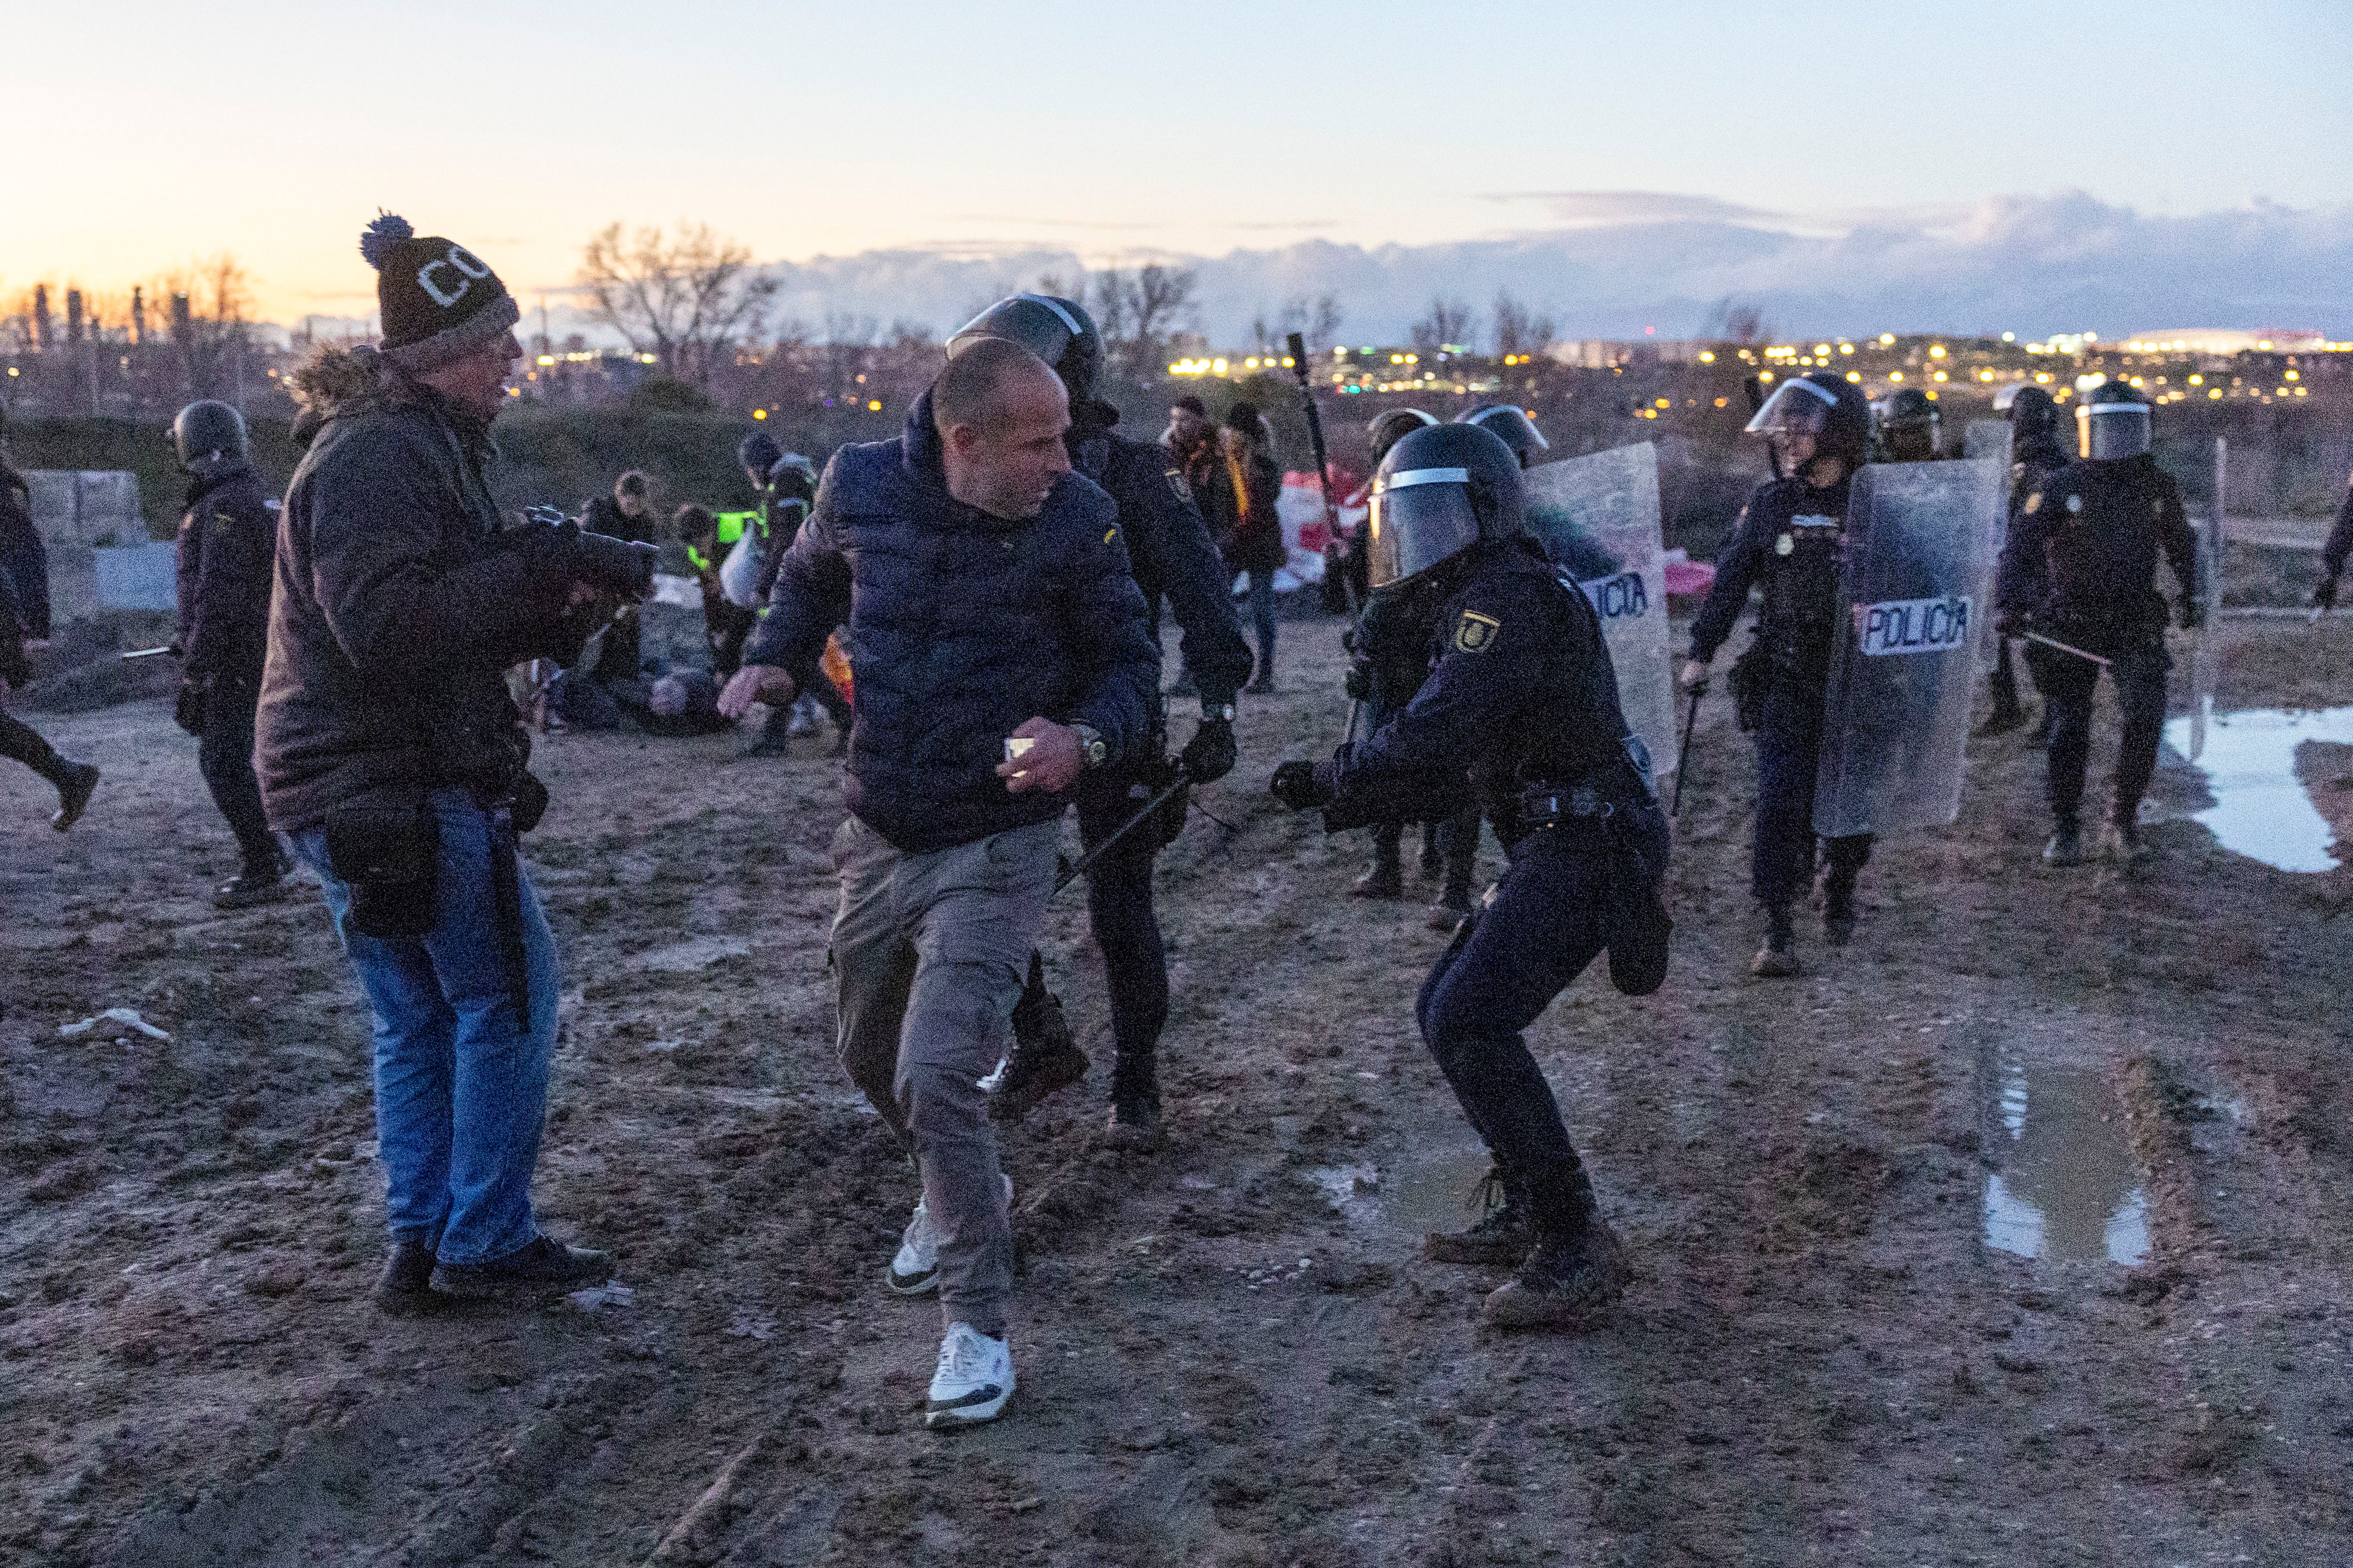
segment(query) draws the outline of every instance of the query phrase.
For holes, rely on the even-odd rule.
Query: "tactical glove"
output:
[[[1238,750],[1231,721],[1221,718],[1203,718],[1178,758],[1186,777],[1194,784],[1207,784],[1227,775],[1238,762]]]
[[[2203,619],[2203,610],[2196,594],[2184,594],[2179,607],[2179,619],[2180,626],[2185,630],[2194,630],[2200,626]]]
[[[1344,680],[1344,691],[1352,700],[1362,701],[1369,700],[1371,696],[1372,672],[1369,661],[1360,659],[1352,662]]]
[[[2311,603],[2317,609],[2327,610],[2335,607],[2337,596],[2337,579],[2332,575],[2320,582],[2313,592]]]
[[[205,731],[208,681],[203,677],[189,677],[183,679],[176,693],[173,715],[174,723],[188,734],[201,738]]]
[[[1319,777],[1317,765],[1302,760],[1281,763],[1270,783],[1270,792],[1286,807],[1294,811],[1311,809],[1329,804],[1335,796]]]

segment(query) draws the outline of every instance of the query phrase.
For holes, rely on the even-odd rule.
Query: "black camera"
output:
[[[522,523],[509,532],[512,542],[546,559],[552,558],[563,573],[604,593],[639,600],[651,595],[659,548],[648,542],[628,541],[586,530],[576,521],[554,506],[537,505],[523,509]]]

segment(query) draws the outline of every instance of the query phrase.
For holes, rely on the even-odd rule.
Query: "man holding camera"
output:
[[[577,1289],[609,1277],[607,1256],[557,1244],[536,1228],[531,1197],[556,1024],[559,982],[554,942],[516,848],[547,799],[526,768],[530,744],[502,672],[526,658],[576,657],[598,593],[628,596],[650,584],[650,549],[538,521],[505,530],[485,479],[491,423],[505,405],[507,378],[520,357],[516,303],[486,263],[449,239],[417,237],[406,221],[385,214],[362,236],[361,252],[376,268],[384,338],[379,349],[322,349],[295,374],[308,449],[290,486],[279,534],[256,749],[267,817],[321,877],[328,908],[374,1013],[375,1106],[392,1247],[375,1298],[389,1311],[410,1311],[447,1300],[511,1300]]]
[[[835,625],[847,619],[859,654],[846,820],[832,842],[843,894],[830,944],[843,1064],[918,1163],[923,1193],[902,1247],[924,1268],[889,1279],[902,1295],[936,1288],[946,1329],[929,1395],[927,1425],[955,1427],[996,1418],[1015,1387],[1006,1325],[1013,1256],[1008,1195],[979,1080],[1000,1058],[1052,889],[1064,795],[1090,771],[1128,763],[1152,744],[1159,660],[1112,499],[1071,468],[1069,397],[1054,370],[1018,343],[991,337],[958,353],[913,408],[899,440],[843,447],[830,463],[813,513],[783,560],[765,615],[720,704],[733,718],[755,701],[782,705]]]

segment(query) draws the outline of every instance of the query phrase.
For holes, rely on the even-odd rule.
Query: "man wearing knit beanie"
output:
[[[292,378],[309,445],[281,510],[256,749],[267,818],[320,875],[329,911],[373,1010],[375,1108],[392,1248],[375,1298],[387,1311],[414,1312],[447,1300],[521,1300],[585,1288],[610,1276],[607,1255],[562,1245],[538,1231],[530,1194],[543,1120],[561,979],[553,939],[516,846],[546,805],[546,790],[528,773],[529,737],[508,695],[503,671],[524,659],[576,658],[595,608],[594,563],[571,530],[535,524],[506,529],[487,480],[491,424],[507,403],[506,381],[520,356],[517,306],[486,262],[448,238],[418,238],[406,221],[385,214],[367,226],[360,248],[377,271],[384,334],[378,349],[322,348]]]

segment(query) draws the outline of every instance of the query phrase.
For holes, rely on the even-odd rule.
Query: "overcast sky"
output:
[[[2353,210],[2353,4],[2320,3],[1836,4],[1426,4],[871,5],[580,0],[551,5],[216,0],[197,9],[137,0],[83,8],[51,5],[9,22],[11,176],[0,213],[0,300],[43,278],[118,289],[192,258],[231,250],[259,279],[266,315],[364,312],[373,279],[353,250],[357,230],[380,205],[477,248],[524,296],[569,282],[582,240],[607,220],[706,219],[775,260],[899,247],[1073,250],[1096,262],[1150,249],[1211,256],[1318,239],[1366,246],[1503,238],[1567,226],[1692,218],[1827,237],[1897,216],[1929,223],[1989,198],[2084,191],[2101,204],[2161,219],[2277,203],[2342,228]]]

